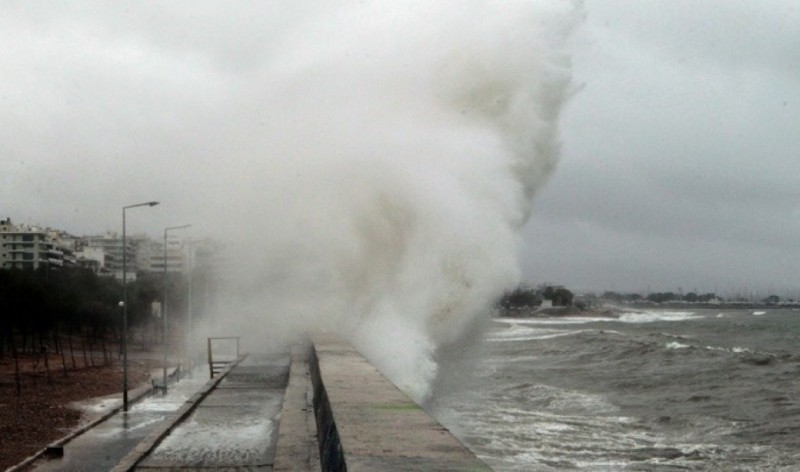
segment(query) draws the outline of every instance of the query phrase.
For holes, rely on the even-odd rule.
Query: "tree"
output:
[[[698,296],[698,301],[700,302],[707,303],[718,298],[715,293],[705,293],[707,294],[702,294]]]
[[[628,293],[623,296],[625,301],[632,302],[638,302],[642,301],[643,297],[639,294],[635,293]]]
[[[662,292],[660,293],[652,293],[647,296],[647,300],[656,303],[663,303],[672,301],[678,298],[673,292]]]
[[[549,286],[544,289],[543,296],[544,299],[552,301],[553,306],[571,306],[573,301],[574,296],[572,292],[563,287],[555,287]]]
[[[502,307],[507,309],[516,308],[528,308],[540,305],[541,303],[541,298],[537,295],[535,290],[519,287],[513,291],[504,295],[499,304]]]

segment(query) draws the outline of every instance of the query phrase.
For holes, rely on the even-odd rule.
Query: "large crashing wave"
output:
[[[266,67],[263,102],[249,105],[263,107],[263,120],[249,131],[263,133],[264,145],[257,158],[250,157],[250,171],[239,179],[219,223],[235,235],[237,293],[225,306],[225,329],[252,336],[248,343],[289,341],[310,332],[335,331],[351,341],[392,380],[417,399],[425,398],[437,373],[436,352],[440,346],[455,342],[484,316],[498,295],[518,282],[518,232],[529,216],[531,197],[554,167],[558,151],[557,124],[560,110],[570,90],[570,64],[564,45],[581,13],[573,2],[419,0],[415,1],[340,2],[335,8],[327,4],[286,31],[272,47],[280,54]]]

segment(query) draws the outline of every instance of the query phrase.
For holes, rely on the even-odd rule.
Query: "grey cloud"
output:
[[[800,192],[798,188],[800,136],[800,83],[795,72],[800,33],[798,12],[792,2],[634,2],[588,1],[584,40],[575,55],[576,78],[586,86],[567,108],[563,129],[564,152],[556,174],[536,201],[534,219],[527,231],[523,257],[526,276],[532,280],[552,279],[586,288],[632,288],[647,279],[654,290],[673,289],[680,284],[717,285],[720,289],[743,286],[792,288],[800,286],[800,276],[786,264],[800,254]]]

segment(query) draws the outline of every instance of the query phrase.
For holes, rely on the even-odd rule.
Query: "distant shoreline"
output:
[[[744,310],[793,309],[800,309],[800,303],[782,304],[742,303],[720,303],[716,304],[698,303],[662,303],[660,304],[636,304],[606,305],[588,308],[568,307],[528,308],[512,309],[499,309],[497,313],[498,317],[517,318],[539,318],[572,317],[579,316],[605,318],[619,318],[621,314],[643,310],[731,310],[735,309]]]
[[[800,308],[800,303],[791,303],[773,304],[761,303],[739,302],[725,302],[713,304],[705,303],[687,303],[681,302],[673,303],[669,303],[654,304],[640,303],[620,306],[620,308],[624,307],[628,307],[636,309],[705,309],[713,310],[726,309],[789,309]]]
[[[499,317],[518,318],[536,318],[580,316],[593,317],[618,318],[623,313],[627,310],[608,307],[585,308],[571,307],[549,307],[547,308],[535,308],[507,309],[500,309],[497,313]]]

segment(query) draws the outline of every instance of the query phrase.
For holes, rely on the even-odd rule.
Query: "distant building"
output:
[[[97,273],[114,277],[121,280],[123,273],[123,261],[125,266],[126,279],[130,281],[135,280],[137,272],[147,272],[152,271],[150,260],[153,241],[145,235],[126,236],[124,254],[122,237],[117,232],[107,232],[101,235],[84,236],[81,242],[82,248],[79,254],[80,265],[96,269]]]
[[[123,254],[125,256],[126,280],[133,281],[138,273],[161,273],[165,269],[171,273],[187,273],[191,270],[202,279],[207,292],[211,275],[216,280],[221,278],[221,274],[231,270],[221,270],[226,267],[222,243],[209,239],[191,240],[181,234],[169,234],[166,243],[166,252],[163,239],[153,239],[145,235],[127,236],[124,249],[121,236],[115,232],[80,237],[71,235],[64,231],[48,228],[44,229],[34,226],[13,224],[10,218],[0,219],[0,269],[20,268],[34,270],[44,266],[53,267],[75,266],[89,269],[98,274],[122,279]],[[201,277],[196,274],[207,274]]]
[[[100,247],[94,247],[84,246],[76,254],[76,265],[90,270],[95,273],[101,273],[101,271],[105,266],[105,251]]]
[[[36,226],[18,225],[12,224],[10,217],[0,221],[0,268],[5,269],[13,269],[11,268],[34,270],[40,267],[60,267],[74,263],[74,252],[68,247],[62,247],[58,238],[60,232],[49,229],[42,229]]]
[[[122,280],[123,262],[123,246],[122,239],[116,232],[108,232],[101,235],[84,236],[83,241],[83,248],[81,252],[84,261],[93,260],[99,262],[98,273],[113,276]],[[134,251],[132,241],[126,240],[126,254],[127,260],[133,262]],[[125,267],[128,274],[132,279],[135,278],[135,267],[131,262],[130,267]]]
[[[85,236],[82,240],[82,249],[77,253],[79,265],[86,266],[94,269],[100,274],[110,275],[122,279],[123,251],[122,238],[117,233],[109,232],[103,235]],[[134,235],[126,238],[125,249],[127,280],[135,280],[137,273],[163,272],[165,267],[165,254],[163,241],[150,238],[144,235]],[[184,273],[189,270],[189,245],[186,239],[177,235],[170,235],[167,241],[166,260],[166,267],[168,272],[179,272]]]
[[[142,253],[147,256],[142,261],[142,271],[163,272],[165,269],[165,260],[167,272],[179,272],[184,273],[189,270],[189,252],[192,248],[190,242],[183,235],[169,234],[166,243],[166,252],[163,241],[149,240],[147,244],[148,249]]]

